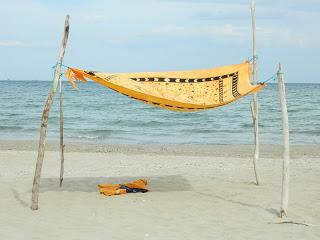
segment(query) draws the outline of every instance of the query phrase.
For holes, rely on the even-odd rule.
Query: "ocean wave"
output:
[[[90,134],[102,134],[107,135],[111,134],[115,132],[117,132],[117,130],[109,129],[98,129],[94,130],[82,130],[82,131],[87,133]],[[121,129],[120,131],[122,131]]]
[[[320,129],[306,130],[295,130],[294,129],[290,130],[290,132],[291,136],[293,134],[299,134],[311,136],[318,136],[316,137],[320,136]]]
[[[1,126],[0,124],[0,130],[22,130],[25,128],[18,126]]]
[[[253,123],[245,123],[241,124],[241,127],[244,128],[253,128]],[[271,125],[269,125],[262,123],[262,121],[259,122],[259,127],[264,128],[271,127]]]
[[[5,112],[7,113],[2,113],[2,116],[12,117],[17,116],[21,116],[25,114],[21,113],[15,113]]]
[[[76,136],[76,138],[83,139],[99,139],[99,136],[89,136],[83,135],[80,135]]]

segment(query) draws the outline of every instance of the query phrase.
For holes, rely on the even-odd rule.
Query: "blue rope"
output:
[[[277,75],[277,73],[274,74],[269,78],[262,83],[265,83],[271,81],[271,80],[276,81]]]

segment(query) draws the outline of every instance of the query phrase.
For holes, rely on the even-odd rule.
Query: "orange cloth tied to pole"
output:
[[[141,192],[143,193],[148,191],[147,186],[147,180],[145,179],[139,179],[132,182],[124,184],[100,184],[98,185],[100,193],[106,195],[106,196],[119,195],[129,193],[134,193]]]

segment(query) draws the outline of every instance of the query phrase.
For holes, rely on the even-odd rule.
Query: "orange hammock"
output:
[[[86,82],[88,78],[102,85],[125,95],[129,97],[158,107],[178,111],[196,111],[214,108],[230,103],[250,93],[256,92],[262,89],[265,85],[263,82],[258,85],[250,85],[250,64],[247,60],[245,63],[202,70],[166,72],[119,73],[108,73],[82,70],[74,68],[67,68],[66,75],[72,86],[76,88],[73,79]]]

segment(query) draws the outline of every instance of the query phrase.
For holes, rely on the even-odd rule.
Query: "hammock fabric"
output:
[[[244,63],[221,67],[201,70],[166,72],[119,73],[106,73],[102,72],[86,71],[74,68],[67,68],[66,75],[72,86],[76,88],[73,79],[86,82],[86,77],[104,86],[137,100],[162,108],[178,111],[196,111],[214,108],[230,103],[250,93],[256,92],[262,89],[265,85],[263,82],[258,85],[250,85],[250,63],[247,61]]]
[[[118,195],[129,193],[140,193],[138,192],[144,193],[148,191],[147,186],[147,180],[145,179],[139,179],[132,182],[124,184],[100,184],[98,185],[100,194],[101,193],[107,196]]]

